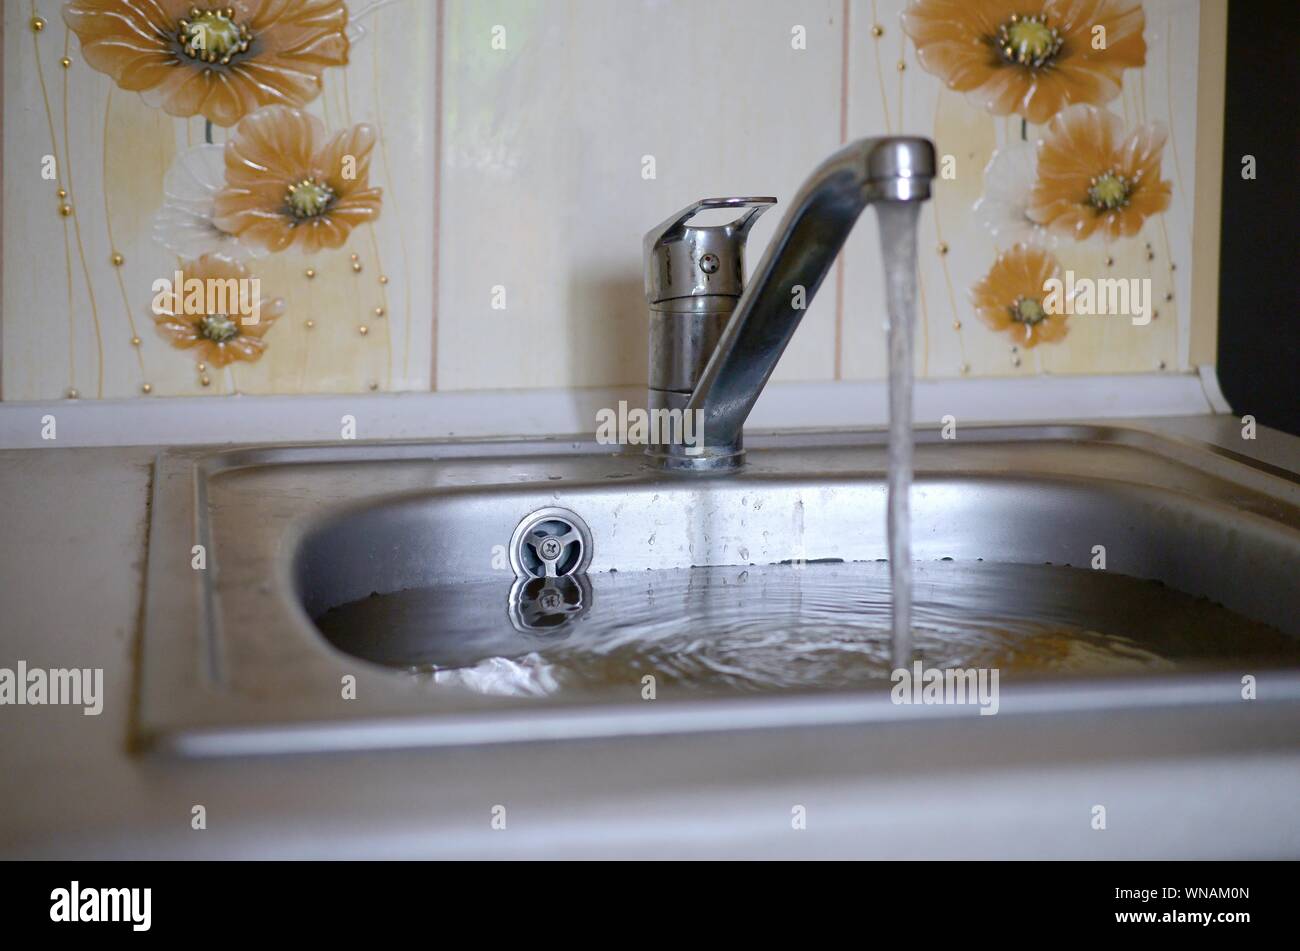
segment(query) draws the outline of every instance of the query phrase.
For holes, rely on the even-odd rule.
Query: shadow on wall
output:
[[[615,272],[592,276],[579,273],[571,277],[568,288],[568,377],[595,381],[594,385],[646,386],[648,378],[648,314],[644,290],[644,278],[639,270],[621,269]],[[565,373],[558,371],[553,375],[557,381],[567,378]]]

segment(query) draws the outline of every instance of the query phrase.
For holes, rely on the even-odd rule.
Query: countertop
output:
[[[1150,730],[1163,737],[1159,759],[1139,754],[1116,713],[1073,714],[1053,731],[1051,744],[1014,716],[954,721],[938,735],[926,725],[901,724],[882,731],[853,726],[345,754],[192,760],[128,753],[136,644],[141,612],[153,447],[9,450],[0,452],[0,485],[5,529],[0,546],[0,666],[104,668],[103,714],[86,717],[79,706],[0,706],[0,855],[7,857],[304,857],[813,856],[1164,857],[1300,855],[1295,789],[1300,782],[1300,749],[1288,713],[1263,701],[1200,720],[1177,710],[1147,712]],[[1261,428],[1255,441],[1244,441],[1236,417],[1167,418],[1142,425],[1300,472],[1300,440]],[[1291,816],[1289,826],[1264,834],[1254,816]],[[1107,806],[1108,829],[1094,830],[1090,821],[1094,804]],[[206,829],[191,828],[193,806],[206,807]],[[792,809],[806,809],[806,829],[793,829]],[[506,807],[506,829],[492,828],[496,806]]]

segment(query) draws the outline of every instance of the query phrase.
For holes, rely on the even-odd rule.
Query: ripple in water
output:
[[[549,584],[538,578],[527,591],[500,581],[457,584],[377,595],[333,608],[315,622],[338,649],[377,664],[425,673],[435,684],[458,684],[490,695],[541,696],[637,687],[645,674],[654,675],[659,693],[839,689],[885,682],[893,668],[890,572],[884,563],[724,567],[603,574]],[[1060,567],[937,562],[914,565],[913,630],[915,657],[929,667],[998,667],[1006,675],[1079,675],[1300,663],[1300,641],[1213,604],[1149,582],[1110,573]]]

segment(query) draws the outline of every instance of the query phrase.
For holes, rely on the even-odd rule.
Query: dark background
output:
[[[1300,297],[1297,293],[1300,265],[1297,255],[1297,175],[1300,171],[1300,140],[1296,102],[1300,81],[1296,64],[1300,54],[1300,4],[1295,0],[1231,0],[1229,7],[1219,303],[1218,369],[1220,386],[1237,416],[1252,414],[1259,423],[1300,435]],[[1242,180],[1242,156],[1256,157],[1256,179]]]

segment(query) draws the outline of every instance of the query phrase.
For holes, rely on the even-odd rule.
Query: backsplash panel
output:
[[[1160,177],[1173,187],[1167,210],[1147,217],[1137,234],[1108,242],[1096,233],[1085,240],[1015,228],[1008,210],[976,212],[977,202],[1006,196],[1022,215],[1034,173],[1034,144],[1048,133],[1048,124],[1024,123],[1020,114],[996,115],[970,95],[950,89],[918,62],[916,42],[899,27],[903,3],[854,4],[851,8],[850,138],[882,132],[932,137],[940,156],[952,156],[957,177],[937,182],[932,202],[922,211],[919,244],[921,284],[916,372],[930,378],[975,376],[1158,371],[1189,368],[1192,208],[1194,175],[1199,4],[1193,0],[1102,3],[1112,11],[1139,11],[1145,18],[1145,66],[1123,71],[1119,95],[1102,107],[1122,119],[1122,136],[1160,124],[1170,133],[1160,153]],[[1044,245],[1063,269],[1090,279],[1149,279],[1155,319],[1142,327],[1122,318],[1070,318],[1064,338],[1032,347],[981,322],[970,296],[998,258],[1020,239]],[[857,228],[845,252],[844,378],[880,379],[885,375],[887,354],[882,319],[880,252],[874,228]],[[958,11],[976,6],[941,2],[918,6]],[[1002,167],[991,177],[988,164],[997,156]],[[987,219],[1005,221],[996,235]]]
[[[440,303],[439,385],[453,388],[620,384],[645,381],[647,308],[644,287],[641,239],[646,231],[698,197],[755,194],[789,195],[838,141],[840,0],[797,5],[814,49],[837,51],[834,57],[790,49],[791,5],[783,0],[727,0],[717,3],[482,3],[449,5],[444,172],[444,249]],[[785,379],[825,379],[830,367],[833,299],[816,301],[777,373]],[[759,221],[751,239],[753,265],[776,224],[774,213]],[[507,51],[492,52],[479,38],[489,36],[494,24],[506,24]],[[492,309],[492,288],[506,289],[506,308]]]
[[[246,91],[202,99],[166,71],[153,75],[95,49],[104,23],[81,13],[171,11],[182,20],[193,4],[123,0],[7,3],[4,16],[3,398],[10,400],[249,393],[305,393],[635,385],[645,382],[646,310],[642,286],[641,235],[672,212],[699,197],[770,193],[786,203],[809,172],[844,141],[864,135],[925,134],[949,162],[922,217],[917,372],[925,378],[1189,370],[1200,4],[1192,0],[1109,0],[1095,19],[1108,29],[1106,50],[1081,42],[1095,24],[1069,23],[1069,3],[1006,4],[1008,15],[1046,8],[1046,31],[1027,24],[1014,38],[1031,55],[1054,57],[1071,82],[1060,89],[995,56],[973,72],[952,58],[963,37],[997,30],[952,0],[535,0],[305,0],[272,7],[318,35],[310,69],[322,83],[285,79],[280,112]],[[775,375],[781,380],[877,380],[886,372],[879,246],[869,212],[817,297]],[[284,310],[260,337],[213,347],[150,313],[154,283],[205,251],[237,255],[260,282],[267,315]],[[353,152],[365,173],[315,196],[348,228],[342,241],[313,253],[283,221],[262,227],[275,196],[239,172],[240,156],[291,172],[299,152],[331,167]],[[1156,319],[1141,327],[1124,318],[1048,317],[1001,307],[1034,266],[1063,277],[1149,279]],[[1095,233],[1080,241],[1064,227],[1091,185],[1061,162],[1087,156],[1103,180]],[[1146,146],[1144,179],[1133,182],[1102,148],[1106,135]],[[780,208],[755,226],[748,262],[753,267],[780,220]],[[222,4],[272,38],[261,0]],[[1034,146],[1040,139],[1052,157],[1040,176]],[[269,61],[275,42],[249,48]],[[1105,241],[1106,223],[1127,234]],[[51,154],[57,175],[41,177]]]
[[[302,108],[290,117],[244,90],[235,91],[240,107],[168,93],[168,78],[140,93],[133,89],[152,80],[146,71],[104,55],[90,64],[95,41],[120,42],[121,37],[99,35],[110,22],[133,23],[151,37],[158,11],[186,10],[190,3],[83,0],[5,4],[5,25],[3,394],[5,399],[52,399],[75,389],[82,398],[227,393],[365,392],[371,389],[426,389],[430,383],[433,177],[430,173],[437,69],[435,6],[411,0],[358,16],[339,0],[294,0],[286,4],[231,3],[249,22],[273,14],[291,30],[286,40],[316,51],[282,64],[307,91],[289,101]],[[346,143],[362,169],[348,182],[378,187],[373,219],[336,222],[345,235],[338,247],[308,251],[301,242],[270,254],[246,234],[238,245],[213,233],[213,195],[228,183],[221,146],[247,129],[255,116],[264,120],[277,145],[254,156],[287,174],[295,148],[312,152],[302,133],[314,135],[317,163],[333,135],[367,126],[375,139],[366,153],[367,134]],[[220,368],[197,348],[180,349],[155,329],[153,284],[204,251],[239,252],[267,303],[282,297],[284,314],[263,334],[264,350]],[[188,63],[154,68],[164,76],[196,74]],[[300,75],[320,66],[323,61],[319,94]],[[55,158],[55,177],[41,177],[47,154]],[[210,126],[199,105],[216,116]]]

